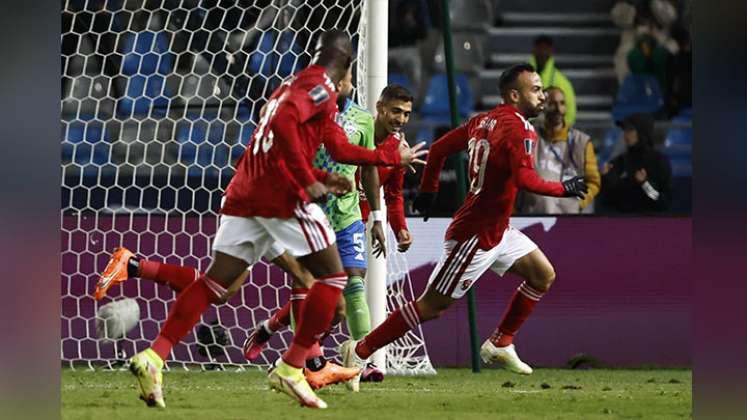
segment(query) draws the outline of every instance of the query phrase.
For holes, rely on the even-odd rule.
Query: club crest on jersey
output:
[[[533,139],[525,138],[523,141],[524,146],[526,155],[527,154],[531,154],[532,153],[534,140]]]
[[[462,282],[461,289],[464,291],[468,290],[472,283],[472,280],[468,279],[467,279]]]
[[[322,85],[318,85],[309,91],[309,95],[315,105],[318,105],[329,99],[329,95],[326,89]]]

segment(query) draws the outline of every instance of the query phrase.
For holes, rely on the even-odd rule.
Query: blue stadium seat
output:
[[[412,84],[409,78],[406,74],[398,72],[389,72],[387,79],[388,84],[398,84],[404,87],[412,92]]]
[[[612,110],[612,115],[615,120],[620,120],[631,114],[638,113],[654,113],[660,109],[663,105],[663,98],[660,86],[655,76],[651,75],[637,74],[631,74],[626,77],[623,82],[618,91],[615,103]]]
[[[675,156],[669,158],[671,163],[672,171],[672,178],[691,177],[692,175],[692,156]]]
[[[622,131],[619,127],[615,126],[608,129],[602,141],[598,157],[598,163],[600,167],[606,162],[610,160],[615,149],[619,145],[621,141],[622,135]]]
[[[228,165],[229,153],[229,145],[224,141],[225,123],[218,119],[213,119],[208,115],[201,116],[194,114],[188,114],[186,118],[177,122],[176,139],[180,146],[179,162],[187,167],[189,176],[200,176],[204,173],[217,177],[218,169]]]
[[[673,127],[668,130],[664,143],[664,150],[667,155],[671,157],[676,156],[683,156],[690,157],[692,154],[692,128],[688,127]]]
[[[84,115],[77,119],[68,121],[61,153],[62,153],[62,164],[70,162],[82,167],[84,176],[97,176],[102,170],[101,166],[110,162],[110,157],[111,143],[109,138],[109,134],[103,127],[103,123],[99,121],[93,120],[93,116],[88,115]],[[103,170],[110,170],[114,167],[108,166]]]
[[[425,141],[427,146],[431,145],[434,139],[434,133],[433,129],[429,126],[423,126],[416,132],[415,141],[411,144],[416,144]]]
[[[427,121],[450,123],[450,117],[447,75],[442,73],[435,75],[430,79],[423,104],[420,113],[422,118]],[[474,99],[468,78],[463,74],[459,73],[456,75],[457,95],[457,103],[459,114],[462,118],[466,117],[472,114],[474,110]]]
[[[164,117],[169,98],[173,95],[165,84],[166,76],[172,73],[174,57],[169,51],[169,39],[165,33],[145,31],[126,36],[123,49],[124,57],[122,65],[122,74],[129,76],[125,96],[119,101],[118,112],[122,117],[135,116],[147,116],[152,108],[154,117]]]
[[[293,32],[281,32],[278,40],[277,32],[271,31],[267,31],[261,35],[253,53],[251,54],[247,68],[249,75],[255,75],[260,74],[268,78],[274,76],[278,76],[282,78],[288,77],[301,69],[302,64],[299,59],[303,54],[305,50],[296,42]]]

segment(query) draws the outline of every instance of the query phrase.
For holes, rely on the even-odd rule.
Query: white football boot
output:
[[[484,363],[492,363],[497,362],[502,364],[502,367],[512,372],[524,375],[530,375],[533,371],[529,365],[520,360],[513,344],[505,347],[496,347],[488,338],[482,345],[480,351],[480,355]]]

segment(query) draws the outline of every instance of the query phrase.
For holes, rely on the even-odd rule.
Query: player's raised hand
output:
[[[422,142],[410,148],[407,143],[403,141],[404,142],[400,142],[399,149],[401,161],[400,160],[400,165],[404,167],[410,167],[414,171],[413,165],[419,164],[424,166],[425,161],[419,158],[426,156],[428,152],[425,148],[425,142]]]
[[[430,211],[434,201],[435,201],[436,193],[430,192],[420,192],[413,203],[413,208],[417,211],[423,216],[423,220],[426,221],[430,218]]]
[[[583,199],[588,191],[588,188],[583,177],[577,176],[562,182],[565,197],[577,197]]]
[[[317,181],[305,188],[305,192],[309,197],[312,202],[322,202],[326,199],[329,192],[328,188],[325,185],[318,181]]]
[[[384,230],[380,221],[372,223],[371,232],[371,243],[373,251],[374,256],[378,258],[378,257],[382,256],[386,257],[386,248],[385,244],[386,242]]]
[[[341,175],[333,173],[328,174],[324,184],[327,188],[329,193],[339,196],[351,191],[352,187],[351,181],[347,178]]]

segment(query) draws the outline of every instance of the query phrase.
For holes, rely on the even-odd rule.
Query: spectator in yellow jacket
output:
[[[541,78],[543,86],[554,86],[560,88],[564,93],[566,106],[565,121],[567,128],[575,125],[577,108],[575,92],[571,83],[561,71],[556,68],[553,56],[554,52],[553,39],[547,35],[539,35],[534,42],[533,55],[530,59],[529,63],[535,67]]]
[[[563,91],[556,87],[548,87],[547,98],[543,119],[537,129],[538,141],[533,151],[536,172],[543,178],[549,181],[562,181],[578,176],[583,176],[588,187],[588,192],[584,199],[551,197],[524,192],[520,198],[517,211],[527,214],[566,214],[591,213],[594,207],[590,205],[600,190],[601,179],[590,135],[567,125],[564,121],[567,108]]]

